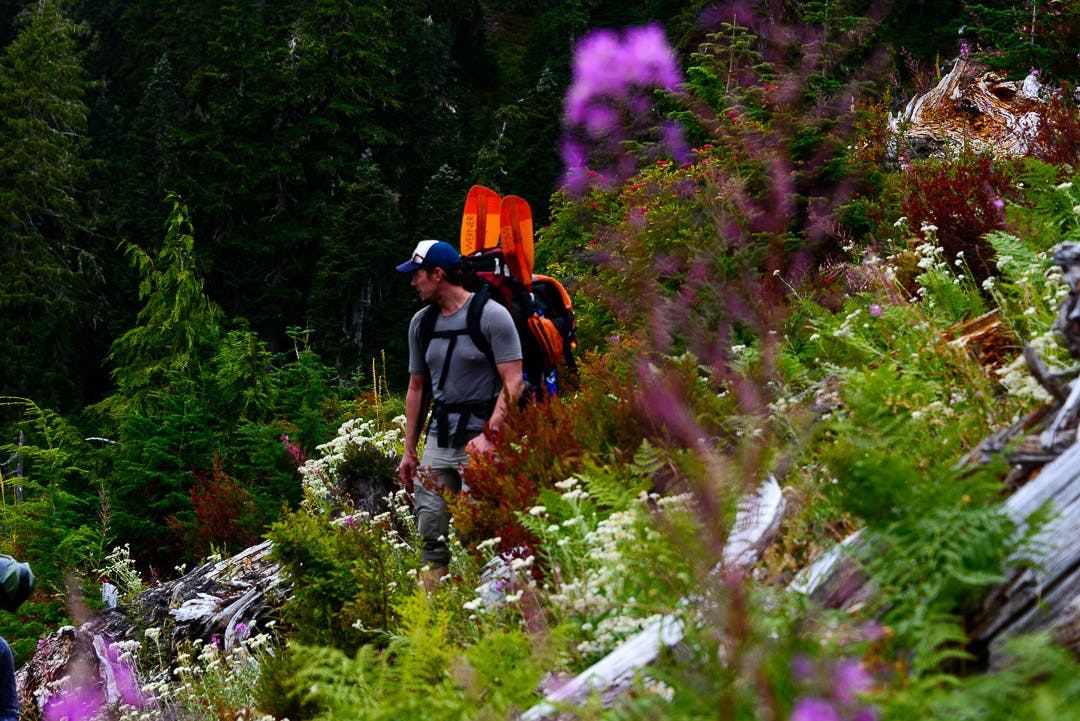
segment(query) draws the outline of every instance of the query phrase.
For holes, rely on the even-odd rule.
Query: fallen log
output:
[[[1045,466],[1036,478],[1016,491],[1004,504],[1004,511],[1023,529],[1044,506],[1049,505],[1052,517],[1036,538],[1034,546],[1025,557],[1017,559],[1025,564],[1013,570],[1005,581],[990,592],[970,622],[972,638],[980,649],[984,650],[989,664],[995,666],[1001,663],[1001,642],[1013,635],[1043,631],[1051,633],[1058,642],[1080,657],[1080,513],[1080,445],[1075,444],[1057,458]]]

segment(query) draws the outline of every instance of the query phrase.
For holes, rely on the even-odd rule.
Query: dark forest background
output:
[[[196,272],[204,279],[206,294],[232,324],[244,324],[276,353],[292,346],[289,329],[304,329],[317,356],[345,375],[370,375],[371,359],[385,354],[391,383],[402,383],[402,319],[410,310],[413,294],[391,268],[420,237],[457,238],[461,202],[470,184],[478,183],[527,198],[543,225],[549,197],[558,186],[560,117],[573,41],[589,29],[661,21],[681,48],[693,49],[703,36],[700,18],[707,4],[655,0],[639,3],[586,0],[566,2],[327,2],[0,2],[3,124],[0,205],[3,211],[2,366],[0,390],[67,413],[101,400],[114,388],[106,358],[111,344],[135,323],[139,276],[122,249],[128,242],[153,255],[161,248],[173,192],[190,211]],[[897,2],[879,32],[904,52],[931,62],[955,51],[964,13],[959,2]],[[787,3],[792,14],[828,3]]]

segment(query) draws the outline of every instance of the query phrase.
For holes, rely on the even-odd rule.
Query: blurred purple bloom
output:
[[[113,680],[122,701],[127,704],[134,707],[142,707],[146,702],[130,663],[120,657],[113,643],[106,642],[104,646],[104,660],[108,667],[104,670]]]
[[[816,697],[803,697],[796,702],[789,721],[841,721],[841,717],[832,703],[824,699]]]
[[[1000,209],[1005,206],[1005,202],[999,197],[992,200],[992,205],[996,208]]]
[[[592,105],[585,110],[582,124],[590,138],[600,139],[613,129],[618,127],[620,120],[619,116],[613,108],[603,105]]]
[[[662,143],[668,150],[676,161],[681,163],[687,161],[690,157],[690,153],[689,149],[682,126],[672,122],[662,124],[660,131]]]
[[[862,626],[862,631],[865,637],[868,641],[878,641],[884,639],[886,636],[886,630],[881,624],[875,621],[871,621]],[[977,395],[981,396],[981,392],[976,391]]]
[[[637,172],[637,161],[625,152],[624,143],[632,137],[657,137],[667,152],[681,161],[686,157],[686,146],[681,129],[672,124],[658,125],[654,117],[653,92],[658,89],[675,91],[682,80],[676,57],[658,24],[626,29],[622,34],[607,29],[595,31],[585,36],[576,46],[573,67],[573,80],[565,98],[564,119],[567,137],[563,145],[562,154],[566,171],[563,182],[570,193],[581,194],[594,182],[606,184],[623,180]],[[598,176],[588,175],[589,162],[592,157],[598,157]]]
[[[625,33],[620,60],[626,65],[627,79],[638,85],[656,87],[671,91],[675,90],[681,82],[682,78],[672,51],[660,26],[654,24],[641,27],[629,28]]]
[[[863,693],[869,690],[873,681],[859,660],[845,660],[837,667],[834,678],[834,693],[837,699],[846,704],[851,702],[857,694]]]
[[[863,707],[854,713],[851,717],[851,721],[878,721],[880,715],[876,709],[871,707]]]
[[[799,654],[792,658],[791,665],[792,671],[796,678],[801,681],[805,681],[811,677],[815,670],[814,660],[809,656],[805,654]]]
[[[100,689],[95,686],[75,688],[52,698],[45,705],[43,716],[44,721],[60,721],[65,718],[69,721],[88,721],[93,718],[100,709],[104,701],[103,695]]]
[[[878,318],[882,317],[882,310],[879,304],[872,304],[869,309],[869,313],[871,317]]]

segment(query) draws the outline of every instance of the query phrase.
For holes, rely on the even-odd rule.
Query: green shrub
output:
[[[394,604],[414,588],[417,560],[411,547],[391,527],[389,519],[374,521],[362,515],[343,517],[331,522],[328,517],[305,511],[297,511],[288,514],[272,526],[268,536],[274,543],[273,556],[292,583],[293,594],[282,609],[282,619],[293,642],[301,644],[331,646],[352,655],[363,643],[383,643],[400,623]]]

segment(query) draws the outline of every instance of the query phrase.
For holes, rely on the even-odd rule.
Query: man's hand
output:
[[[466,452],[480,456],[487,454],[494,449],[494,444],[485,433],[471,439],[466,446]]]
[[[418,468],[418,460],[415,451],[412,452],[406,451],[399,463],[398,470],[400,483],[410,494],[413,490],[413,484]]]

